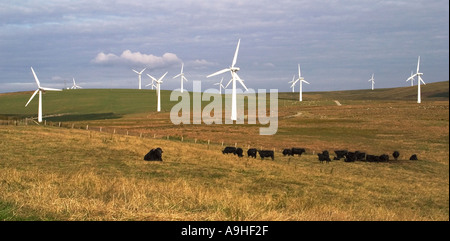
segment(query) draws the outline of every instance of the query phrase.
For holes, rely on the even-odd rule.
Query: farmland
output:
[[[423,104],[415,103],[416,89],[411,87],[391,89],[304,93],[304,102],[297,102],[298,93],[279,93],[278,133],[272,136],[259,136],[259,128],[264,125],[205,125],[173,125],[168,114],[175,102],[169,102],[170,91],[162,91],[162,112],[156,114],[154,90],[78,90],[44,94],[44,119],[68,127],[34,125],[0,126],[0,191],[0,219],[9,220],[448,220],[449,216],[449,118],[448,81],[423,86]],[[318,163],[316,153],[325,150],[333,151],[339,149],[358,150],[377,155],[399,151],[401,155],[398,161],[379,163],[333,161],[329,164]],[[37,102],[32,102],[27,108],[23,107],[32,93],[0,94],[0,119],[19,119],[36,116]],[[246,151],[247,147],[275,150],[275,161],[226,156],[221,153],[222,145],[238,145]],[[149,163],[142,160],[148,150],[160,146],[164,151],[162,163]],[[281,150],[287,147],[304,147],[308,152],[300,157],[282,157]],[[411,154],[417,154],[420,161],[408,161]],[[125,136],[124,131],[136,134]],[[71,129],[71,125],[84,128]],[[118,134],[111,134],[114,128]]]

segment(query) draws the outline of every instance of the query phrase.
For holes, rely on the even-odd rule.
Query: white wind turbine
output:
[[[181,76],[180,80],[181,84],[181,93],[183,93],[183,81],[188,81],[185,77],[183,72],[184,62],[182,65],[180,74],[177,75],[172,78],[174,79]]]
[[[230,71],[232,78],[225,88],[231,83],[232,83],[232,103],[231,120],[237,120],[236,91],[236,79],[248,92],[248,90],[243,81],[237,74],[237,73],[240,69],[239,67],[235,67],[235,66],[237,59],[239,48],[240,43],[240,39],[239,39],[235,53],[232,63],[231,67],[219,71],[208,76],[207,77],[207,78],[221,74]]]
[[[302,101],[302,84],[303,82],[307,84],[311,84],[305,80],[304,77],[301,76],[300,63],[298,66],[299,73],[298,71],[299,75],[299,78],[293,82],[292,86],[291,87],[295,86],[295,85],[298,81],[300,86],[299,101]]]
[[[374,74],[372,74],[372,78],[367,81],[369,82],[373,82],[371,83],[372,85],[372,90],[374,90]]]
[[[411,86],[413,86],[414,80],[415,80],[413,75],[413,71],[411,71],[411,75],[406,81],[406,82],[411,81]]]
[[[221,94],[222,87],[224,90],[225,88],[225,87],[222,83],[223,81],[223,77],[219,83],[215,83],[214,85],[219,85],[219,94]]]
[[[421,103],[421,84],[422,82],[425,86],[426,85],[422,78],[420,77],[424,74],[419,72],[420,62],[420,55],[418,58],[417,71],[416,73],[407,79],[407,81],[411,79],[412,79],[417,76],[418,80],[417,79],[418,87],[418,99],[417,103]]]
[[[33,74],[38,87],[38,88],[33,94],[25,106],[26,107],[31,101],[38,92],[39,92],[39,97],[38,114],[38,122],[42,122],[42,92],[45,91],[62,91],[61,89],[57,89],[42,87],[41,88],[40,83],[32,67],[31,66],[31,70]]]
[[[152,82],[151,83],[146,85],[147,86],[151,86],[151,87],[153,91],[154,87],[156,87],[154,84],[154,79],[151,75],[147,74],[147,76],[151,78]]]
[[[74,78],[73,79],[73,87],[72,85],[71,89],[83,88],[81,86],[77,85]]]
[[[162,80],[167,74],[169,72],[166,72],[161,78],[157,79],[153,77],[152,76],[147,74],[150,78],[152,78],[153,81],[156,82],[157,94],[157,110],[159,113],[161,109],[160,92],[160,85],[163,81]]]
[[[141,89],[141,77],[142,73],[147,69],[145,68],[139,72],[133,69],[131,70],[134,72],[137,74],[138,74],[139,84],[139,89]]]
[[[292,79],[293,80],[287,83],[292,83],[291,87],[292,89],[292,93],[294,93],[295,89],[295,85],[296,83],[295,78],[295,74]]]

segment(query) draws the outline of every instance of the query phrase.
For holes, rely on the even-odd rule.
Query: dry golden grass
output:
[[[0,206],[3,210],[0,218],[6,220],[205,220],[449,220],[449,185],[448,162],[435,161],[429,158],[414,162],[405,160],[387,163],[346,163],[339,161],[321,165],[312,153],[298,158],[283,157],[277,152],[275,161],[227,156],[220,152],[221,146],[198,144],[116,135],[105,133],[49,127],[23,126],[0,126]],[[163,162],[144,162],[143,157],[150,148],[163,147]]]

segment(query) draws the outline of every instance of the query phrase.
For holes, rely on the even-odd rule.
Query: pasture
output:
[[[368,90],[335,92],[304,93],[304,102],[297,102],[298,93],[279,93],[279,130],[274,136],[259,136],[259,125],[172,125],[168,115],[175,102],[168,102],[170,91],[162,91],[162,113],[156,113],[154,90],[78,90],[44,94],[44,119],[66,125],[89,126],[89,130],[30,125],[0,126],[0,219],[5,220],[445,220],[449,221],[449,116],[448,81],[423,86],[423,104],[414,103],[417,89],[409,87],[392,89],[376,90],[377,94]],[[315,154],[327,149],[333,157],[333,151],[338,149],[359,150],[371,154],[391,154],[396,150],[400,152],[400,160],[381,163],[333,161],[322,165]],[[31,94],[27,93],[0,94],[0,118],[9,119],[36,116],[37,102],[32,102],[27,108],[23,107]],[[248,147],[275,150],[275,160],[222,155],[223,146],[236,144],[246,152]],[[143,157],[152,148],[163,148],[163,162],[144,162]],[[301,147],[308,151],[300,157],[285,157],[281,155],[282,148]],[[143,137],[122,134],[124,130],[134,133],[143,133]],[[419,161],[408,161],[412,154],[418,154]],[[105,131],[114,128],[121,131],[121,135]],[[105,128],[103,132],[97,131],[99,127]],[[170,136],[169,140],[160,137]],[[343,105],[336,105],[335,100]]]

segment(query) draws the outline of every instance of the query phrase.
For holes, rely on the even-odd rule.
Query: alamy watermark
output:
[[[267,102],[267,93],[265,89],[260,89],[256,92],[252,88],[244,92],[240,89],[236,89],[236,107],[235,120],[232,119],[232,90],[227,89],[225,92],[225,106],[223,110],[222,96],[217,89],[208,89],[203,92],[201,90],[201,81],[193,81],[193,85],[192,100],[189,92],[185,91],[182,94],[179,89],[172,91],[170,97],[170,101],[180,101],[172,107],[170,114],[170,119],[172,123],[176,125],[183,124],[202,124],[202,122],[208,125],[217,124],[256,124],[267,125],[267,127],[260,127],[260,135],[275,135],[278,129],[278,89],[270,89],[269,96],[269,105]],[[202,101],[210,103],[202,108]],[[247,114],[245,114],[245,102],[247,102]],[[192,122],[191,119],[191,109],[192,111]]]

